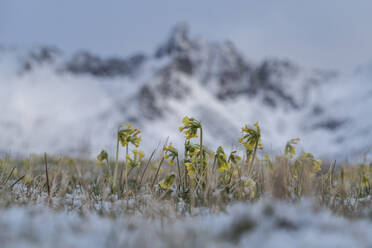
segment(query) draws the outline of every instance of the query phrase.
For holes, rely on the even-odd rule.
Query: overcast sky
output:
[[[201,36],[214,41],[231,40],[249,58],[256,61],[268,57],[290,58],[304,66],[310,67],[334,69],[349,72],[357,66],[372,59],[372,0],[254,0],[189,0],[185,1],[167,0],[137,0],[133,1],[113,0],[0,0],[0,44],[27,47],[44,44],[55,45],[64,51],[70,53],[80,49],[87,49],[103,55],[128,55],[137,51],[152,52],[154,48],[166,38],[172,26],[180,22],[189,22],[192,35]]]

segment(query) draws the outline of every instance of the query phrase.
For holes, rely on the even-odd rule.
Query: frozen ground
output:
[[[354,220],[350,220],[335,216],[326,210],[315,209],[308,200],[296,205],[281,203],[274,204],[268,201],[262,201],[252,205],[244,204],[237,204],[230,207],[224,213],[216,214],[210,214],[202,211],[194,217],[176,218],[169,218],[160,214],[151,219],[135,215],[112,218],[102,217],[92,213],[82,216],[77,215],[76,212],[54,212],[45,207],[14,207],[0,211],[0,241],[1,247],[92,247],[339,247],[372,247],[372,222],[369,218]]]

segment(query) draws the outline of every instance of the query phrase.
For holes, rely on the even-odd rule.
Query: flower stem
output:
[[[126,176],[125,180],[126,182],[125,181],[126,185],[126,192],[128,192],[128,157],[127,159],[128,155],[128,143],[126,146],[126,153],[125,168],[125,178]]]
[[[248,177],[250,177],[252,172],[253,172],[254,162],[256,154],[259,141],[260,137],[258,137],[255,145],[254,150],[251,161],[248,173]]]
[[[117,189],[116,188],[117,173],[118,169],[119,159],[119,135],[117,138],[117,144],[116,157],[115,166],[113,178],[113,190]]]

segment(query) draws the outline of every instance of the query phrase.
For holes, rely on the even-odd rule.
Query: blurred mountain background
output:
[[[120,123],[129,122],[143,130],[143,149],[149,152],[168,137],[170,142],[182,147],[184,137],[177,131],[184,115],[192,116],[201,120],[205,130],[205,141],[213,150],[222,144],[228,149],[239,149],[237,141],[242,124],[259,122],[263,133],[263,143],[267,153],[281,153],[287,140],[301,137],[301,149],[329,159],[361,159],[369,155],[372,145],[371,117],[372,97],[372,56],[372,32],[368,32],[372,3],[367,1],[315,1],[301,4],[295,1],[268,2],[242,1],[230,2],[214,1],[178,3],[167,1],[156,3],[114,1],[109,3],[97,1],[49,1],[2,1],[0,8],[0,152],[23,155],[46,152],[79,156],[95,156],[101,148],[114,150],[116,129]]]

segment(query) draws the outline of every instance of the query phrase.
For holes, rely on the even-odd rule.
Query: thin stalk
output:
[[[177,154],[176,159],[177,160],[176,163],[177,161],[178,175],[179,180],[178,184],[179,183],[178,189],[179,191],[181,184],[183,188],[183,185],[181,175],[180,166],[178,156]]]
[[[228,182],[229,187],[232,180],[233,172],[233,168],[231,168],[231,171],[226,172],[229,173],[229,177],[230,175]],[[232,162],[230,160],[230,156],[229,159],[228,158],[227,163],[228,163]],[[215,158],[216,160],[216,155]]]
[[[298,182],[298,198],[301,198],[302,192],[303,191],[302,187],[304,174],[304,169],[302,165],[300,168],[300,172]]]
[[[261,195],[265,194],[264,193],[265,183],[265,179],[264,168],[261,164],[260,168],[261,166]]]
[[[185,187],[188,187],[188,172],[186,167],[185,166],[184,164],[183,168],[184,166],[184,179]]]
[[[10,187],[11,190],[18,182],[22,180],[25,176],[24,175],[22,176],[13,183]]]
[[[8,181],[12,175],[15,169],[15,167],[13,167],[7,178],[6,178],[2,184],[3,185],[5,185]]]
[[[203,164],[203,145],[202,147],[203,143],[203,132],[201,124],[200,125],[200,168],[202,168]]]
[[[125,179],[126,183],[125,181],[126,188],[126,192],[128,192],[128,157],[127,159],[128,155],[128,143],[126,146],[126,153],[125,168]]]
[[[50,199],[50,190],[49,181],[48,170],[48,166],[47,155],[48,154],[44,153],[45,169],[46,179],[47,183],[46,181],[47,186],[48,196]]]
[[[200,176],[201,174],[200,183],[201,185],[198,186],[201,187],[203,183],[203,176],[204,172],[203,165],[203,131],[201,123],[200,124],[200,164],[199,171],[198,169]],[[199,189],[202,190],[202,188]]]
[[[248,177],[250,177],[252,172],[253,172],[254,162],[257,150],[259,139],[259,137],[258,137],[255,145],[254,150],[251,161],[249,168],[248,175]]]
[[[334,170],[336,163],[336,159],[333,164],[331,166],[329,172],[329,179],[330,189],[333,188],[333,182],[334,178],[333,173],[334,175]]]
[[[157,170],[152,183],[151,186],[151,190],[154,186],[157,178],[162,164],[165,158],[164,157],[164,150],[161,154],[162,158],[160,162]],[[167,145],[169,137],[168,137],[165,142],[164,145],[165,146]]]
[[[119,162],[120,169],[119,182],[119,188],[121,192],[124,190],[123,174],[124,167],[125,165],[125,161],[123,161],[123,165],[122,163],[121,167]]]
[[[146,165],[142,173],[141,178],[139,184],[140,185],[142,184],[143,178],[148,167],[156,151],[155,149],[151,154],[149,160],[148,160]]]
[[[215,155],[214,158],[212,166],[212,173],[214,173],[216,164],[216,160],[217,158]]]
[[[109,161],[107,158],[106,163],[108,170],[109,175],[111,176],[112,174]]]
[[[153,188],[155,184],[157,178],[162,164],[164,160],[164,156],[163,156],[160,162],[155,175],[152,183],[151,188]]]
[[[115,191],[116,187],[116,183],[118,170],[119,160],[119,134],[117,137],[117,144],[116,157],[115,166],[113,178],[113,188]]]
[[[128,171],[128,178],[130,176],[132,171],[133,171],[135,167],[130,167],[130,169]]]
[[[233,172],[231,171],[226,172],[229,173],[229,177],[227,185],[230,186],[232,180]]]

